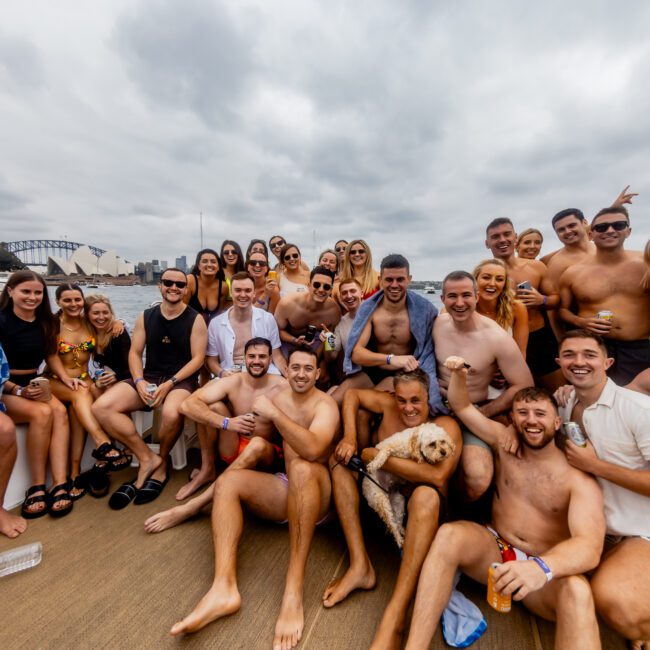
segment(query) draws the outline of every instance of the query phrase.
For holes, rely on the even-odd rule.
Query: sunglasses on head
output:
[[[615,231],[622,231],[630,226],[626,220],[618,220],[620,221],[608,222],[603,222],[596,224],[591,227],[593,231],[600,233],[604,233],[608,231],[611,226]]]
[[[270,243],[270,247],[273,248],[278,248],[284,246],[286,242],[285,242],[282,240],[277,240],[277,241]]]
[[[264,267],[268,266],[267,262],[258,260],[252,261],[252,260],[248,262],[249,267],[250,266],[259,267]]]
[[[332,284],[330,283],[322,283],[319,281],[314,281],[313,280],[312,285],[315,289],[320,289],[322,286],[323,290],[328,291],[332,289]]]
[[[299,259],[300,255],[297,253],[292,253],[294,254],[289,254],[285,255],[283,259],[286,261],[287,260],[293,259],[295,260]]]
[[[168,288],[171,288],[172,286],[176,286],[177,288],[182,289],[186,287],[188,282],[184,281],[180,281],[167,279],[162,279],[161,281],[162,285]]]
[[[366,250],[364,249],[353,249],[355,250],[351,250],[350,253],[352,255],[359,255],[366,254]]]

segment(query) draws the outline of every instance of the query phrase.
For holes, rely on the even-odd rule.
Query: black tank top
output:
[[[96,364],[102,367],[106,366],[115,372],[118,381],[131,377],[128,362],[128,358],[131,342],[130,336],[125,328],[122,333],[116,337],[112,337],[102,353],[95,351],[93,353],[93,357]]]
[[[222,279],[219,277],[218,286],[218,301],[216,309],[210,310],[203,306],[200,302],[198,296],[199,287],[198,276],[195,276],[196,282],[196,289],[190,298],[188,305],[194,309],[197,312],[202,315],[207,325],[209,324],[212,319],[220,313],[221,308]]]
[[[31,322],[23,320],[16,316],[11,307],[0,311],[0,342],[5,352],[11,370],[28,370],[38,368],[46,356],[46,343],[42,328],[37,321]]]
[[[167,319],[161,314],[160,304],[144,311],[144,323],[146,338],[146,364],[144,369],[145,373],[160,374],[167,377],[174,375],[192,359],[190,340],[192,329],[198,313],[192,308],[188,306],[180,315],[172,319]],[[199,376],[197,371],[192,377]]]

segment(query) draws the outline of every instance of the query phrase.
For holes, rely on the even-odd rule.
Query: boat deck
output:
[[[40,566],[0,579],[0,647],[17,648],[270,648],[283,589],[288,540],[285,527],[248,517],[239,553],[239,584],[243,602],[240,612],[210,625],[196,634],[177,639],[167,635],[172,624],[188,613],[210,585],[213,569],[212,540],[207,514],[157,535],[146,535],[142,525],[146,517],[174,504],[174,493],[186,481],[187,471],[177,471],[157,502],[116,512],[108,509],[107,498],[96,500],[88,495],[76,503],[73,513],[59,521],[48,517],[30,521],[27,532],[16,542],[0,538],[0,551],[39,540],[43,545],[43,559]],[[344,541],[337,523],[317,530],[308,563],[305,590],[305,631],[299,648],[316,650],[368,648],[393,585],[400,560],[394,546],[378,527],[369,530],[368,548],[379,578],[376,590],[356,593],[330,611],[319,604],[325,584],[347,566],[347,555]],[[488,622],[488,632],[472,647],[483,650],[537,650],[553,648],[553,626],[531,615],[518,604],[509,615],[498,614],[485,603],[484,587],[463,580],[461,590],[480,606]],[[626,648],[624,641],[602,625],[603,648],[615,650]],[[112,476],[113,488],[128,477],[128,471]],[[447,648],[438,632],[431,648]]]

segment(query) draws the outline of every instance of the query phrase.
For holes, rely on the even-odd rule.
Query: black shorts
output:
[[[367,367],[364,367],[363,370],[370,379],[375,386],[379,384],[385,378],[394,376],[394,371],[387,370],[382,368],[378,366],[371,366]]]
[[[544,325],[544,327],[529,333],[529,337],[526,352],[526,360],[531,372],[534,377],[541,377],[549,374],[559,369],[559,367],[555,360],[558,356],[558,347],[556,338],[552,329],[549,325]]]
[[[629,383],[641,372],[650,367],[650,340],[646,339],[631,341],[621,341],[610,339],[606,339],[606,344],[609,356],[613,358],[614,362],[607,372],[607,374],[618,386],[624,386]]]
[[[198,380],[197,376],[192,376],[180,381],[173,386],[170,391],[183,389],[191,393],[195,391],[198,387]],[[145,382],[155,384],[158,386],[172,378],[167,376],[155,374],[146,374],[143,375]],[[123,381],[138,391],[132,378],[130,378]],[[153,410],[145,404],[141,410],[148,411]]]

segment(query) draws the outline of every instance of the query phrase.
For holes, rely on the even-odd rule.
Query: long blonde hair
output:
[[[364,295],[372,292],[378,288],[378,273],[373,267],[371,249],[363,239],[354,239],[346,247],[342,268],[340,275],[348,277],[357,277],[362,286]],[[366,252],[366,257],[361,275],[357,276],[350,259],[350,251],[357,244],[362,245]]]
[[[481,261],[474,269],[473,274],[474,278],[478,280],[478,277],[482,268],[487,265],[497,265],[503,269],[505,277],[505,284],[503,289],[497,298],[496,321],[503,329],[507,330],[512,326],[514,321],[513,304],[515,300],[515,293],[511,285],[507,267],[503,261],[499,259],[489,259]]]
[[[96,346],[98,352],[103,352],[110,341],[112,337],[112,324],[115,319],[115,314],[110,299],[106,296],[102,294],[92,294],[85,297],[85,307],[84,309],[89,328],[95,334]],[[108,308],[111,314],[111,321],[103,331],[98,331],[91,322],[87,315],[90,308],[94,305],[100,303],[105,304]]]

